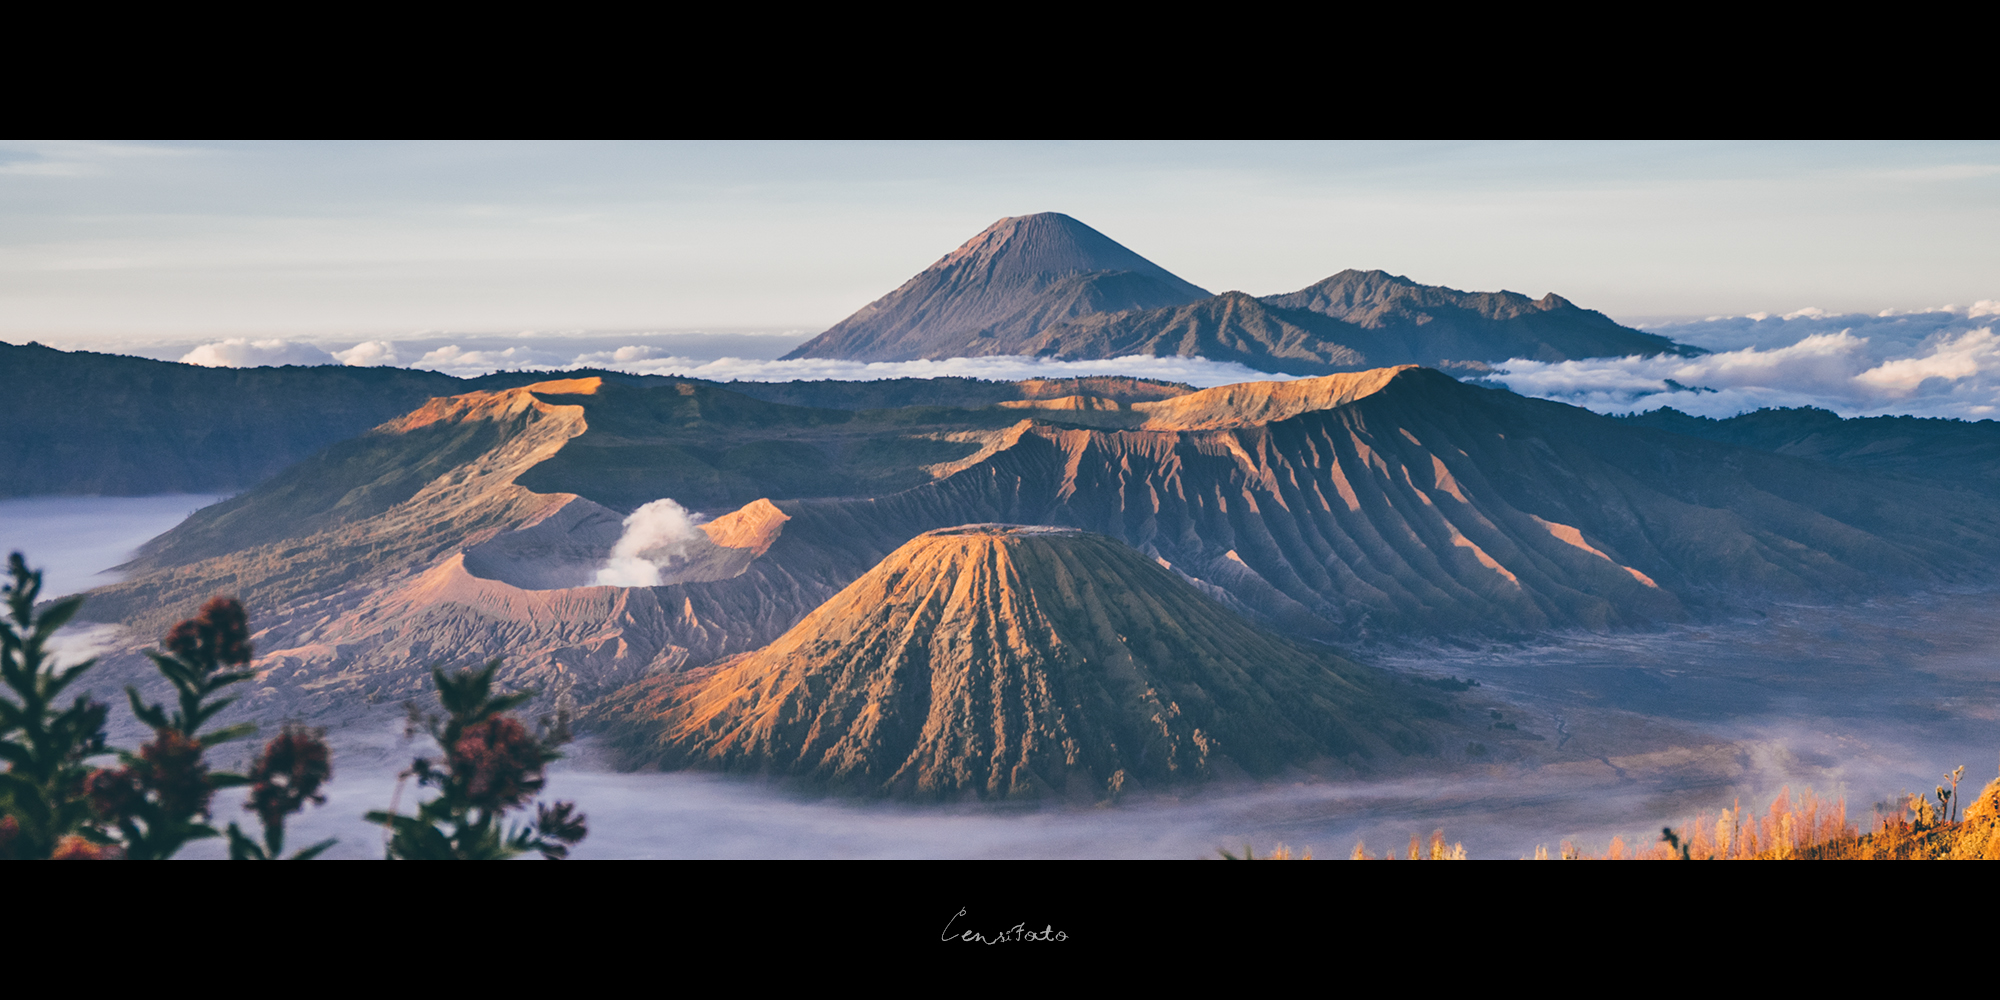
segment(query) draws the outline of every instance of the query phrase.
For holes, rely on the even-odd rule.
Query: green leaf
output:
[[[227,829],[230,860],[265,860],[266,856],[261,847],[249,838],[243,835],[236,823],[231,823]]]
[[[243,722],[201,735],[198,739],[201,745],[206,748],[252,735],[257,731],[257,724],[249,722]]]
[[[291,860],[313,860],[325,851],[338,843],[338,839],[331,838],[301,849],[293,854]]]
[[[134,714],[142,721],[156,730],[171,728],[162,708],[157,705],[146,705],[135,687],[127,686],[126,691]]]

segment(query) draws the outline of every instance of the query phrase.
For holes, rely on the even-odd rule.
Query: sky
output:
[[[1430,285],[1560,295],[1624,322],[1715,349],[1768,353],[1826,337],[1789,355],[1680,373],[1720,380],[1701,404],[1811,399],[1856,413],[1899,411],[1974,416],[2000,402],[2000,377],[1987,389],[1989,326],[1980,304],[2000,300],[2000,143],[276,143],[0,142],[0,339],[212,363],[391,363],[470,374],[497,368],[592,363],[658,370],[711,366],[750,377],[862,377],[918,371],[796,372],[766,362],[899,284],[1002,216],[1062,210],[1210,291],[1285,292],[1346,268],[1382,268]],[[1653,368],[1598,365],[1556,370],[1519,365],[1500,376],[1519,390],[1611,409],[1671,391]],[[1857,329],[1884,314],[1932,316],[1923,338],[1906,322],[1886,340]],[[1205,371],[1195,381],[1233,380],[1241,372]],[[1977,399],[1939,400],[1975,384]]]

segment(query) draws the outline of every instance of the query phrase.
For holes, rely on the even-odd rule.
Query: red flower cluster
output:
[[[144,794],[136,774],[129,768],[103,769],[92,772],[85,784],[85,792],[90,800],[92,808],[100,817],[114,822],[134,815]]]
[[[296,725],[286,725],[279,736],[268,743],[263,753],[253,763],[248,776],[252,783],[245,809],[256,813],[266,827],[281,824],[285,816],[302,811],[306,803],[323,804],[327,798],[318,790],[332,775],[329,749],[323,738],[323,732]]]
[[[239,602],[229,598],[216,597],[209,600],[201,609],[197,617],[176,625],[165,637],[164,646],[184,660],[214,669],[219,665],[246,665],[253,659],[247,615]]]
[[[86,782],[86,791],[100,816],[115,821],[132,817],[149,797],[169,816],[186,818],[205,812],[212,795],[201,744],[170,728],[156,731],[156,739],[141,746],[139,765],[95,771]]]
[[[547,749],[513,716],[500,715],[468,727],[462,736],[449,748],[448,761],[453,777],[463,782],[469,801],[479,808],[495,811],[516,807],[540,790],[544,783],[542,770],[549,757]]]
[[[147,785],[157,794],[160,805],[171,816],[190,816],[206,811],[212,793],[203,756],[204,749],[199,742],[171,729],[157,731],[155,740],[140,747],[140,756],[148,766]]]

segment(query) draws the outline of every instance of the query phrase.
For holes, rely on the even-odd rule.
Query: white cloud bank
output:
[[[958,376],[995,380],[1078,377],[1088,375],[1125,375],[1189,383],[1201,387],[1265,380],[1290,380],[1296,376],[1259,372],[1237,363],[1220,363],[1198,358],[1134,356],[1090,361],[1062,361],[1016,356],[894,362],[866,362],[814,359],[786,361],[728,358],[705,362],[673,357],[626,361],[586,361],[577,367],[599,367],[641,374],[681,375],[720,381],[865,380]]]
[[[1671,407],[1694,414],[1722,418],[1764,407],[1818,406],[1846,416],[1895,414],[1980,420],[2000,417],[2000,340],[1991,317],[2000,315],[2000,301],[1981,301],[1972,306],[1899,313],[1833,315],[1810,307],[1779,316],[1759,314],[1653,327],[1648,330],[1716,352],[1702,357],[1609,358],[1550,363],[1514,359],[1498,366],[1491,379],[1517,392],[1614,414]]]
[[[333,362],[333,355],[312,344],[279,339],[251,340],[244,338],[232,338],[198,346],[178,359],[182,363],[213,367],[245,367],[299,365],[325,365]]]
[[[1966,307],[1840,315],[1809,307],[1778,315],[1764,313],[1651,326],[1647,330],[1715,352],[1701,357],[1609,358],[1553,363],[1515,359],[1496,365],[1489,380],[1521,393],[1615,414],[1670,406],[1699,415],[1725,417],[1763,407],[1819,406],[1847,416],[1901,414],[1972,419],[2000,418],[2000,300],[1983,300]],[[1104,360],[1062,361],[1013,356],[896,362],[688,357],[661,346],[600,341],[584,350],[563,336],[526,334],[507,346],[471,341],[400,348],[391,341],[373,340],[335,351],[296,341],[231,339],[202,345],[180,359],[189,363],[219,366],[298,364],[398,365],[468,377],[506,370],[607,369],[635,374],[688,376],[718,381],[855,380],[957,376],[1001,380],[1119,374],[1183,382],[1203,388],[1241,382],[1293,378],[1198,358],[1131,356]]]
[[[1219,363],[1197,358],[1134,356],[1103,360],[1061,361],[1014,356],[897,362],[867,362],[814,359],[788,361],[731,357],[707,359],[677,355],[656,346],[636,344],[578,353],[558,336],[532,343],[498,348],[467,348],[455,343],[433,348],[410,360],[411,352],[390,341],[372,340],[335,352],[300,341],[232,339],[203,344],[179,358],[182,362],[217,367],[250,367],[270,365],[395,365],[470,378],[498,371],[600,369],[647,375],[676,375],[720,381],[863,380],[956,376],[998,380],[1074,377],[1088,375],[1126,375],[1190,383],[1202,388],[1248,381],[1289,380],[1297,376],[1260,372],[1238,363]]]
[[[346,350],[333,352],[331,356],[342,364],[352,366],[393,366],[400,363],[395,344],[386,341],[374,340],[364,342]]]

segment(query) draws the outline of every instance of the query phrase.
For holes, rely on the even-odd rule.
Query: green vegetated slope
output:
[[[874,496],[897,492],[931,481],[926,467],[963,458],[979,449],[977,442],[951,439],[964,433],[995,429],[1019,420],[1006,412],[923,406],[876,410],[806,408],[769,403],[705,383],[686,382],[664,388],[636,389],[610,384],[582,395],[537,394],[552,404],[580,406],[588,430],[520,479],[521,485],[540,493],[575,493],[617,509],[629,510],[667,496],[694,510],[727,510],[762,497]]]
[[[1618,418],[1625,423],[1883,474],[1906,477],[1953,489],[1971,489],[1991,495],[2000,494],[2000,422],[1893,416],[1842,418],[1833,412],[1813,407],[1769,408],[1724,419],[1691,416],[1669,407]]]
[[[14,403],[12,431],[0,444],[0,497],[48,495],[136,495],[244,490],[310,459],[323,469],[358,460],[373,447],[352,440],[439,397],[507,389],[559,378],[596,377],[624,386],[725,385],[699,380],[594,371],[560,373],[504,372],[466,380],[430,371],[331,365],[311,367],[212,368],[132,357],[0,343],[0,372],[6,373]],[[1009,382],[965,378],[731,383],[725,388],[753,399],[809,408],[857,410],[920,406],[979,407],[1051,393],[1089,391],[1112,398],[1153,399],[1191,391],[1185,384],[1107,377]],[[438,444],[440,458],[422,460],[427,469],[457,453],[451,445]],[[291,489],[315,488],[293,475]],[[346,441],[340,454],[317,454]]]
[[[769,646],[694,675],[659,677],[628,688],[601,705],[593,719],[639,762],[796,777],[816,786],[868,794],[1105,797],[1126,788],[1197,781],[1231,766],[1261,777],[1315,761],[1349,775],[1434,746],[1423,720],[1446,718],[1447,708],[1386,674],[1257,629],[1123,543],[1075,530],[976,524],[930,532],[908,542]]]
[[[0,371],[6,375],[11,406],[10,433],[0,440],[0,497],[48,495],[134,496],[181,492],[225,492],[248,488],[329,447],[418,408],[431,398],[515,387],[548,379],[544,373],[504,372],[467,380],[422,370],[331,365],[242,368],[213,368],[133,357],[0,343]],[[579,373],[601,375],[634,384],[665,380],[611,373]]]

